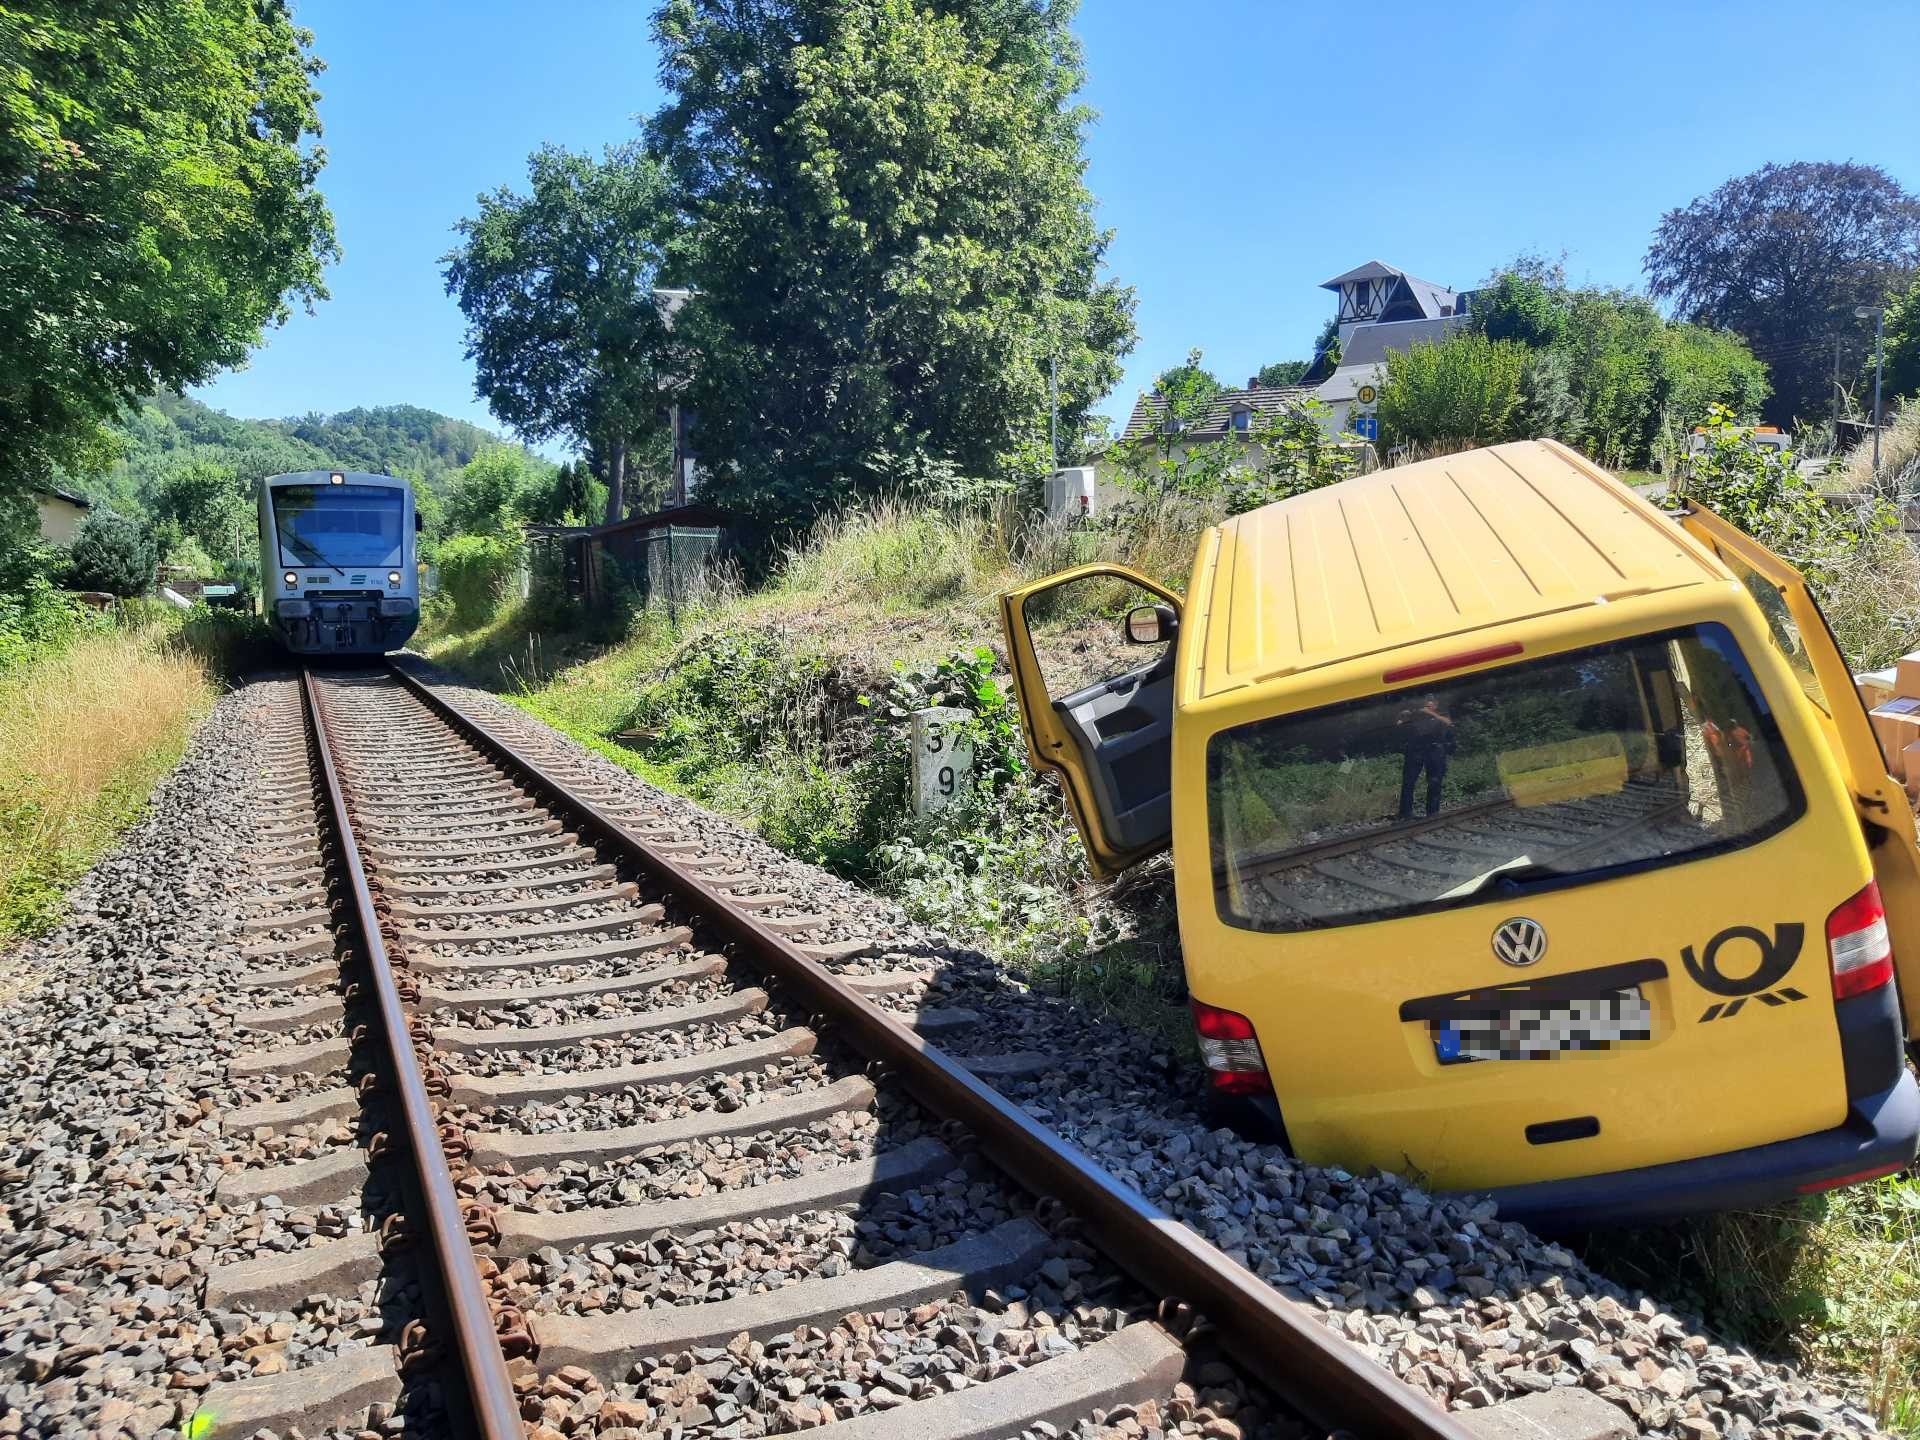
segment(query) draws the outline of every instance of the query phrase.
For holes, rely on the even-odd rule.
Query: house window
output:
[[[1251,412],[1246,409],[1237,409],[1233,412],[1232,419],[1233,429],[1240,432],[1246,432],[1250,431]]]

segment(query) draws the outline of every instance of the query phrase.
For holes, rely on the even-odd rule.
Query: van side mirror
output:
[[[1123,628],[1124,638],[1129,644],[1148,645],[1171,641],[1175,636],[1178,626],[1177,617],[1172,607],[1162,604],[1151,604],[1133,607],[1126,615]]]
[[[417,509],[414,515],[414,529],[416,534],[424,532],[424,523],[422,515]]]

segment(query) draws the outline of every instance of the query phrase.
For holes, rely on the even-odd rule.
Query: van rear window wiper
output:
[[[1569,872],[1547,865],[1534,862],[1523,856],[1448,891],[1440,898],[1455,899],[1495,893],[1518,894],[1536,883],[1567,878]]]

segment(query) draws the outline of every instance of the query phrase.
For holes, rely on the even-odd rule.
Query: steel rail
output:
[[[1077,1216],[1100,1249],[1153,1293],[1191,1307],[1212,1326],[1213,1338],[1250,1374],[1318,1424],[1357,1436],[1420,1440],[1472,1440],[1472,1435],[1434,1402],[1360,1354],[1342,1337],[1136,1192],[1062,1137],[1041,1126],[989,1086],[709,884],[683,870],[494,732],[389,659],[390,670],[414,696],[553,807],[567,812],[594,843],[607,848],[699,912],[704,924],[738,947],[744,958],[787,988],[794,1008],[824,1017],[853,1049],[889,1068],[912,1094],[936,1114],[962,1122],[982,1143],[982,1153],[1020,1186],[1036,1196],[1055,1198]]]
[[[459,1201],[436,1127],[434,1109],[411,1040],[408,1015],[401,1000],[332,753],[324,700],[312,670],[302,669],[302,689],[328,810],[351,892],[354,924],[366,959],[418,1185],[426,1211],[425,1237],[435,1255],[474,1425],[482,1440],[524,1440],[525,1430]]]

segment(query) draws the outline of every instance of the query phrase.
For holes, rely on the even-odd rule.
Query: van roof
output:
[[[1727,578],[1727,573],[1668,519],[1612,477],[1557,442],[1527,441],[1456,454],[1373,473],[1239,515],[1219,526],[1216,564],[1195,586],[1204,591],[1209,616],[1199,677],[1202,696],[1367,654],[1638,594]]]

